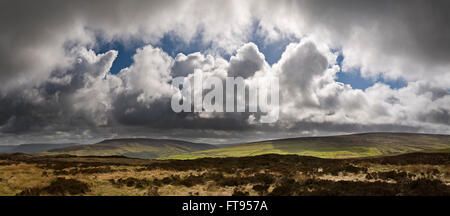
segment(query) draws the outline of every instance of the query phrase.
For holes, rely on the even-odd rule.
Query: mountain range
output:
[[[46,155],[67,154],[81,156],[103,156],[120,155],[133,158],[156,159],[190,159],[206,157],[233,157],[250,156],[266,154],[291,154],[320,157],[323,158],[349,158],[400,154],[404,153],[422,151],[426,152],[435,151],[442,151],[446,152],[450,150],[450,135],[445,135],[410,133],[364,133],[362,134],[357,134],[334,136],[310,137],[302,137],[285,139],[271,140],[231,145],[215,145],[203,143],[195,143],[186,141],[165,139],[134,138],[105,140],[94,144],[27,144],[15,146],[0,146],[0,153],[8,153],[17,152]]]

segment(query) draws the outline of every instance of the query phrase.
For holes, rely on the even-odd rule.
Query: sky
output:
[[[450,134],[450,5],[448,1],[401,0],[397,1],[342,0],[222,1],[195,0],[191,1],[96,0],[87,2],[42,0],[38,2],[5,0],[0,3],[0,110],[0,144],[77,142],[90,143],[105,139],[128,137],[172,138],[211,143],[231,143],[290,137],[330,135],[366,132],[412,132]],[[280,81],[279,121],[269,124],[259,122],[263,113],[174,113],[170,106],[171,96],[181,91],[171,87],[172,79],[179,76],[191,77],[199,69],[207,77],[241,76],[249,83],[261,77],[276,75]]]

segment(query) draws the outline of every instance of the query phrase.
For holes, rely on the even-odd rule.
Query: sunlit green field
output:
[[[429,153],[450,153],[450,148],[446,148],[444,149],[440,149],[428,150],[422,152]]]
[[[273,153],[280,154],[293,154],[326,158],[347,158],[373,156],[398,154],[419,151],[431,151],[433,150],[441,152],[446,150],[439,149],[450,149],[450,140],[449,136],[417,134],[401,134],[375,133],[373,134],[360,134],[343,136],[323,137],[312,137],[258,142],[195,152],[187,153],[189,154],[173,155],[166,158],[173,159],[189,159],[205,157],[231,157],[250,156]]]
[[[268,143],[262,143],[229,147],[197,152],[183,155],[175,155],[168,157],[172,159],[189,159],[205,157],[231,157],[252,156],[271,153],[282,154],[294,154],[319,157],[324,158],[345,158],[354,157],[371,156],[380,155],[381,153],[378,149],[374,148],[350,147],[339,148],[327,147],[299,146],[294,144],[282,143]]]

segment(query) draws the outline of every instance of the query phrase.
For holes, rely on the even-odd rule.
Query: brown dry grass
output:
[[[348,194],[395,195],[407,194],[420,195],[424,190],[427,196],[428,187],[431,194],[450,194],[450,171],[449,160],[441,156],[440,162],[433,158],[429,164],[420,163],[405,164],[392,158],[384,160],[376,159],[328,160],[306,157],[272,155],[243,158],[223,159],[202,159],[190,161],[169,161],[139,160],[124,158],[66,157],[41,157],[18,155],[0,157],[0,195],[16,195],[26,190],[34,189],[38,191],[47,188],[59,178],[69,180],[74,179],[87,184],[89,189],[74,195],[103,196],[128,196],[132,195],[141,196],[155,195],[168,196],[201,196],[218,195],[229,196],[235,194],[247,194],[252,196],[263,195],[344,195]],[[420,182],[420,191],[411,186],[416,181]],[[53,194],[45,192],[39,195],[61,195],[57,192]],[[395,180],[382,176],[394,175]],[[118,184],[113,182],[126,182],[132,180],[131,184],[123,183]],[[377,176],[369,179],[368,174]],[[355,189],[347,184],[355,184]],[[367,187],[369,191],[363,191]],[[420,160],[424,161],[423,155]]]

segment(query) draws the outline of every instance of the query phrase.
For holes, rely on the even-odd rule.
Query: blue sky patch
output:
[[[357,89],[361,89],[363,90],[374,85],[375,83],[380,82],[378,83],[383,83],[389,86],[393,89],[398,89],[407,86],[407,82],[406,81],[402,79],[398,79],[394,80],[386,79],[382,76],[378,76],[377,78],[366,78],[361,76],[361,72],[360,69],[352,69],[349,71],[342,71],[342,63],[344,59],[344,57],[340,52],[337,58],[337,64],[340,66],[341,70],[336,75],[336,81],[351,85],[353,89],[354,88]]]
[[[100,44],[97,48],[93,48],[96,53],[104,53],[110,50],[116,50],[118,51],[118,55],[116,59],[114,61],[110,70],[111,74],[116,74],[120,72],[121,69],[128,67],[133,63],[133,59],[132,58],[136,53],[136,49],[145,46],[145,43],[141,42],[135,41],[132,43],[128,43],[125,45],[119,41],[112,41],[114,42],[103,43],[105,42],[100,42]]]
[[[253,23],[253,29],[251,37],[248,42],[252,42],[256,44],[257,45],[260,52],[264,54],[265,58],[265,59],[269,65],[272,65],[280,60],[282,54],[285,50],[287,46],[291,43],[295,42],[299,42],[301,40],[294,38],[282,37],[282,38],[275,41],[271,41],[270,43],[266,43],[265,37],[263,35],[259,34],[258,33],[259,28],[260,28],[258,20]]]
[[[206,44],[203,42],[201,34],[199,34],[187,43],[178,37],[173,34],[165,34],[158,44],[155,45],[155,47],[159,47],[165,52],[171,56],[175,58],[178,53],[182,53],[186,55],[196,52],[203,52],[206,50],[211,48],[211,43]]]

